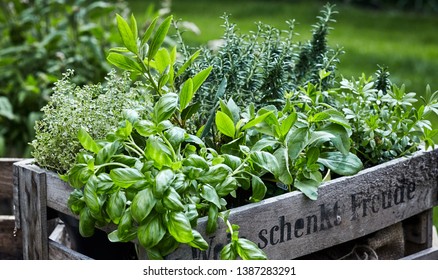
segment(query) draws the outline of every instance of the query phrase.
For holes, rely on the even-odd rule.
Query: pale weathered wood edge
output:
[[[77,252],[65,246],[64,245],[50,239],[49,238],[48,244],[49,242],[49,259],[52,260],[93,260],[93,259],[87,256]]]
[[[438,260],[438,247],[433,247],[426,249],[416,253],[412,254],[401,259],[399,260]]]

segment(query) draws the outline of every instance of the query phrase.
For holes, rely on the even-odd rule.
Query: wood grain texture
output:
[[[11,199],[12,199],[13,195],[12,187],[13,185],[13,164],[18,161],[22,160],[23,159],[13,158],[0,158],[0,199],[4,198]]]
[[[49,259],[52,260],[92,260],[92,259],[69,248],[59,243],[52,240],[49,240]]]
[[[0,259],[22,259],[22,240],[21,231],[15,231],[15,225],[14,216],[8,216],[0,216]]]

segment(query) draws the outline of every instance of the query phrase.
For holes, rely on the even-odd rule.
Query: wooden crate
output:
[[[15,230],[15,221],[13,213],[12,200],[13,202],[13,163],[14,163],[23,159],[11,158],[0,158],[0,259],[22,259],[22,239],[20,230]]]
[[[417,253],[416,258],[433,258],[437,256],[432,251],[432,208],[438,204],[438,150],[421,151],[409,158],[397,159],[375,167],[364,170],[357,175],[339,178],[326,183],[320,187],[318,200],[312,201],[299,192],[293,192],[231,210],[230,221],[240,226],[240,235],[257,243],[267,254],[270,259],[295,259],[340,246],[377,234],[398,223],[402,228],[404,258]],[[71,215],[67,205],[67,199],[72,189],[55,174],[38,167],[31,160],[15,163],[15,185],[16,223],[23,231],[23,256],[27,259],[51,259],[56,257],[52,252],[56,246],[47,239],[47,222],[52,211]],[[200,219],[197,229],[206,239],[211,247],[203,253],[186,246],[182,246],[167,258],[172,259],[217,259],[221,248],[226,244],[229,237],[226,233],[224,225],[220,224],[216,233],[209,236],[205,235],[206,219]],[[86,258],[86,256],[68,254],[62,258]]]

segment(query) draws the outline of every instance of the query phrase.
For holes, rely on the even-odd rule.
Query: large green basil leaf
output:
[[[276,178],[280,175],[279,165],[275,156],[272,154],[268,152],[262,151],[252,151],[250,156],[253,163],[254,163],[260,167],[274,175]]]
[[[220,183],[226,179],[232,171],[230,167],[224,164],[219,164],[212,166],[209,170],[203,173],[201,177],[199,177],[199,180],[204,183],[211,184]]]
[[[189,242],[188,244],[192,247],[202,250],[205,250],[209,248],[208,243],[207,243],[199,232],[195,230],[192,230],[192,233],[194,237],[193,241]]]
[[[264,183],[260,178],[261,177],[255,176],[253,174],[251,182],[252,188],[252,194],[250,198],[251,202],[257,202],[262,200],[265,196],[267,189],[266,185]]]
[[[97,193],[97,188],[98,180],[97,176],[94,175],[90,177],[84,188],[84,200],[87,206],[92,213],[97,214],[100,212],[101,208],[100,202]]]
[[[234,248],[233,243],[228,243],[230,244],[225,245],[222,249],[220,253],[220,256],[221,260],[236,260],[237,258],[237,253]]]
[[[238,255],[244,260],[266,260],[267,258],[266,254],[253,242],[243,238],[239,238],[236,242],[234,242],[236,249]]]
[[[121,143],[117,141],[106,144],[102,149],[101,148],[97,154],[95,164],[98,165],[102,164],[107,163],[111,160],[112,156],[114,156],[118,151],[121,147]]]
[[[322,153],[321,152],[318,162],[322,164],[334,172],[340,175],[346,176],[355,174],[363,169],[363,165],[360,159],[355,155],[351,153],[345,155],[340,152],[326,152]]]
[[[79,231],[82,237],[89,237],[93,235],[95,230],[95,220],[92,216],[89,207],[85,207],[81,210],[80,214],[79,225]]]
[[[118,224],[125,210],[126,202],[126,197],[124,192],[122,191],[117,191],[110,196],[106,209],[108,214],[112,221],[116,224]]]
[[[172,154],[169,148],[166,144],[164,144],[162,140],[155,136],[152,136],[147,139],[146,144],[145,155],[148,160],[152,160],[154,165],[157,169],[162,169],[164,165],[169,167],[171,166],[173,162],[172,158]]]
[[[164,194],[166,191],[170,186],[175,176],[174,172],[170,169],[164,169],[159,172],[156,176],[155,180],[155,184],[153,187],[153,193],[156,198],[159,199],[163,198]]]
[[[152,190],[151,188],[147,188],[137,193],[132,202],[130,207],[132,216],[136,222],[141,223],[150,213],[154,207],[157,201],[153,194]]]
[[[160,215],[155,214],[147,218],[138,228],[137,236],[140,243],[143,247],[148,249],[153,247],[159,243],[162,239],[166,233],[166,229],[162,223]]]
[[[155,123],[157,124],[165,120],[168,120],[172,116],[176,109],[178,105],[178,95],[174,93],[167,93],[160,97],[160,98],[157,102],[154,107],[154,111],[153,115]]]
[[[151,121],[147,120],[140,120],[136,122],[135,121],[134,127],[137,132],[142,136],[148,137],[158,132],[155,124]]]
[[[81,127],[78,132],[78,139],[81,144],[83,147],[83,148],[96,154],[99,152],[102,147],[96,143],[86,130],[85,128]]]
[[[318,195],[317,190],[321,183],[317,181],[309,179],[301,178],[294,180],[294,187],[301,191],[305,195],[312,200],[316,200]]]
[[[164,196],[162,201],[164,206],[169,210],[174,211],[182,211],[185,209],[183,204],[181,201],[181,197],[176,191],[174,188],[170,187],[166,192]]]
[[[190,222],[186,215],[184,213],[180,212],[171,212],[168,214],[168,218],[167,225],[168,231],[175,239],[177,241],[181,243],[187,243],[191,242],[195,239],[194,238]]]
[[[214,204],[215,205],[219,208],[221,208],[220,199],[215,189],[211,186],[206,184],[202,186],[202,191],[200,195],[203,198],[209,202]]]
[[[207,161],[202,157],[196,154],[190,154],[185,160],[184,158],[183,165],[186,166],[191,166],[203,169],[203,170],[207,170],[209,169],[209,165]]]
[[[286,145],[287,143],[289,157],[292,161],[296,159],[307,144],[308,143],[309,135],[309,131],[307,127],[298,127],[294,126],[288,133],[286,137]]]
[[[141,172],[134,168],[116,168],[111,170],[109,175],[110,177],[116,185],[123,188],[127,188],[139,181],[143,179],[144,179],[144,175]]]
[[[117,229],[117,235],[118,239],[123,240],[130,240],[136,237],[136,229],[133,225],[133,218],[131,214],[131,210],[129,207],[123,214],[119,222]]]
[[[334,123],[330,123],[332,124],[327,125],[322,128],[322,130],[330,133],[335,136],[331,139],[331,141],[336,148],[344,155],[348,155],[350,148],[350,136],[348,130],[344,126]]]
[[[229,176],[221,183],[216,185],[215,187],[217,194],[221,197],[223,197],[231,193],[231,192],[236,190],[238,186],[237,183],[236,179],[233,177]]]
[[[81,210],[86,206],[86,205],[83,198],[83,194],[81,190],[75,189],[69,196],[67,204],[69,208],[72,212],[74,214],[79,215]]]
[[[209,207],[208,212],[208,217],[206,229],[207,234],[211,234],[215,232],[217,228],[218,224],[219,209],[213,204],[212,203]]]
[[[178,149],[179,145],[185,140],[186,132],[185,130],[179,127],[172,127],[165,132],[165,135],[168,140],[174,148],[175,150]]]

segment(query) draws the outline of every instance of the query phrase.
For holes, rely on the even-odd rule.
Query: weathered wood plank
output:
[[[69,248],[59,243],[52,240],[49,240],[49,259],[52,260],[92,260],[92,259]]]
[[[250,239],[266,252],[270,259],[292,259],[351,240],[364,236],[434,207],[438,202],[437,188],[438,184],[438,150],[427,152],[420,152],[409,158],[395,160],[376,167],[367,169],[354,176],[335,179],[320,187],[318,200],[314,201],[308,200],[302,193],[294,192],[272,198],[253,204],[237,208],[232,210],[229,218],[231,222],[240,225],[240,235]],[[209,236],[205,235],[206,220],[202,219],[198,225],[198,229],[211,246],[205,253],[193,250],[187,246],[182,246],[173,254],[168,257],[171,259],[216,259],[221,249],[228,239],[223,222],[219,227],[216,233]]]
[[[22,259],[22,240],[21,231],[15,231],[15,225],[14,216],[0,216],[0,259]]]
[[[427,249],[426,249],[408,256],[407,256],[401,259],[403,260],[438,260],[438,247],[432,247]]]
[[[25,168],[19,170],[18,176],[20,177],[18,181],[19,195],[19,214],[21,221],[21,228],[23,236],[23,259],[48,259],[48,241],[47,218],[47,197],[45,176],[45,172],[36,172],[31,169],[23,169]]]
[[[0,158],[0,199],[5,198],[12,199],[13,195],[12,189],[13,181],[13,164],[18,161],[22,160],[23,159],[13,158]]]

